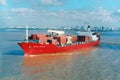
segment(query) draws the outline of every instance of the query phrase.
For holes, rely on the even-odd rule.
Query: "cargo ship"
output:
[[[86,48],[95,46],[100,44],[100,34],[97,32],[91,32],[90,27],[91,26],[88,26],[87,31],[81,32],[82,31],[77,32],[77,35],[66,35],[64,31],[56,30],[47,30],[49,31],[45,34],[34,34],[28,35],[28,27],[26,27],[26,37],[25,41],[21,42],[18,43],[20,47],[21,47],[24,52],[25,55],[33,55],[48,54],[52,54],[65,52],[69,52],[78,50]]]

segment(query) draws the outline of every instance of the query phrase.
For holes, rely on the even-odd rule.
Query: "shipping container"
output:
[[[47,42],[47,38],[45,34],[37,34],[37,40],[39,40],[39,43],[46,43]]]
[[[66,44],[66,36],[59,36],[58,35],[57,40],[59,43],[60,44]]]
[[[53,39],[52,42],[53,44],[58,45],[59,44],[57,40],[58,39]]]
[[[90,41],[90,37],[89,36],[85,36],[85,42],[89,42]]]
[[[80,42],[89,42],[90,41],[90,37],[88,36],[77,36],[77,41]]]
[[[44,34],[37,34],[37,37],[41,38],[41,39],[46,37],[46,35]]]
[[[85,40],[85,36],[77,36],[77,41],[80,42],[84,42]]]
[[[51,36],[45,37],[49,40],[53,40],[53,37]]]
[[[52,44],[52,40],[47,40],[47,43]]]
[[[71,41],[74,42],[78,41],[77,40],[77,36],[73,35],[71,37]]]
[[[32,40],[36,40],[37,38],[37,34],[31,34],[31,36]]]
[[[28,39],[31,40],[33,38],[30,36],[28,36]]]

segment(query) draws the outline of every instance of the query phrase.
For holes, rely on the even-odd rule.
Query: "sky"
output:
[[[0,28],[9,27],[24,27],[27,25],[31,26],[32,27],[55,27],[68,26],[66,27],[73,26],[84,26],[89,25],[98,27],[102,26],[109,27],[120,27],[120,0],[0,0]]]

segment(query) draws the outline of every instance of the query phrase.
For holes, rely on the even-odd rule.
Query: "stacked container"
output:
[[[77,36],[77,41],[82,42],[89,42],[90,41],[90,37],[88,36]]]
[[[37,34],[37,39],[39,42],[40,43],[46,43],[47,42],[47,38],[45,34]]]
[[[60,44],[66,44],[66,36],[59,36],[58,35],[57,40],[59,43]]]
[[[53,38],[52,43],[56,45],[59,44],[57,40],[58,39],[54,39]]]
[[[80,42],[84,42],[85,40],[85,36],[77,36],[77,41]]]
[[[77,36],[72,35],[71,38],[71,40],[73,43],[77,41]]]
[[[90,41],[90,37],[89,36],[85,36],[85,42],[89,42]]]
[[[54,37],[50,36],[45,37],[48,39],[46,40],[53,40],[53,38]]]
[[[52,44],[53,42],[53,38],[54,37],[50,36],[45,37],[47,38],[47,42],[48,44]]]
[[[31,34],[31,39],[33,40],[37,40],[37,34]]]
[[[28,39],[31,40],[33,38],[30,36],[28,36]]]

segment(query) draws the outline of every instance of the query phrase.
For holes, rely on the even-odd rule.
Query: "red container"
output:
[[[85,42],[85,36],[77,36],[77,41],[81,42]]]
[[[72,35],[71,37],[71,41],[74,42],[78,41],[77,40],[77,36]]]
[[[46,43],[47,42],[47,38],[43,38],[41,39],[40,37],[39,42],[40,43]]]
[[[61,44],[66,44],[66,36],[59,36],[58,38],[57,36],[57,41]]]
[[[36,40],[37,38],[37,34],[32,34],[31,36],[32,40]]]
[[[59,44],[57,40],[55,38],[54,40],[53,38],[52,43],[56,45]]]
[[[37,40],[39,40],[39,43],[46,43],[47,41],[46,35],[44,34],[37,34]]]
[[[46,35],[44,34],[37,34],[37,37],[40,37],[41,39],[46,37]]]
[[[46,38],[49,40],[53,40],[53,37],[49,36]]]

